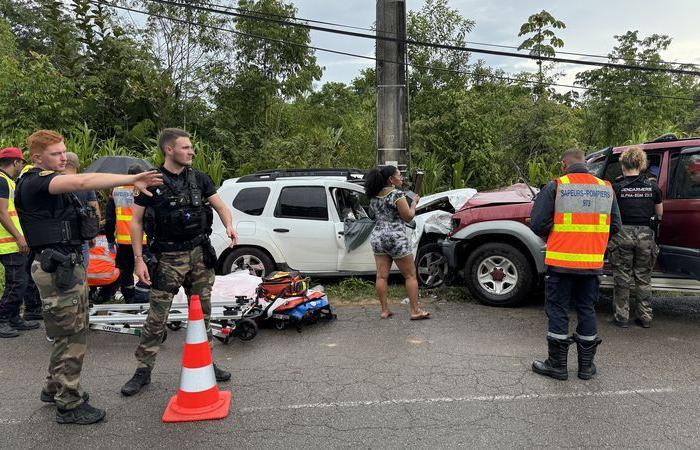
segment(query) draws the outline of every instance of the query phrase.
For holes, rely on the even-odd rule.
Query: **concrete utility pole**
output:
[[[382,40],[377,40],[376,45],[377,123],[377,165],[394,165],[403,171],[409,167],[410,161],[408,146],[408,110],[407,59],[406,44],[402,43]],[[376,36],[386,36],[406,40],[406,5],[405,0],[377,0],[376,7]]]

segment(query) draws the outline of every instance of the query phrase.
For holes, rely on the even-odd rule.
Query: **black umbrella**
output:
[[[134,165],[140,166],[144,171],[154,168],[151,164],[140,158],[128,156],[102,156],[89,165],[84,171],[86,173],[104,173],[127,174],[130,167]]]

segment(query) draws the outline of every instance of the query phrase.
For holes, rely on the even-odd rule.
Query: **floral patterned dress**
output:
[[[370,243],[375,255],[387,255],[394,259],[398,259],[412,254],[410,244],[406,232],[406,225],[400,216],[396,204],[398,200],[405,197],[404,193],[395,189],[393,189],[384,195],[372,198],[370,202],[370,209],[374,214],[376,224],[370,236]]]

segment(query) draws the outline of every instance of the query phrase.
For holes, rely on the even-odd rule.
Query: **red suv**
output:
[[[503,189],[479,193],[470,199],[453,217],[453,230],[442,243],[443,252],[451,269],[461,275],[470,293],[483,303],[496,306],[511,306],[522,302],[539,286],[546,268],[544,262],[545,242],[529,229],[530,213],[537,190],[525,184],[518,184]],[[651,284],[656,289],[700,291],[700,170],[693,170],[700,167],[700,138],[678,139],[670,134],[637,146],[647,151],[649,163],[648,176],[658,176],[658,183],[663,193],[664,217],[660,228],[659,243],[661,250]],[[587,155],[590,173],[610,181],[615,181],[621,174],[619,155],[631,146],[608,148]],[[611,276],[602,276],[602,285],[612,286]]]

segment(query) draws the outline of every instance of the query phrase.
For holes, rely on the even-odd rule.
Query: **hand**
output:
[[[133,183],[134,189],[138,189],[139,192],[144,194],[148,196],[154,195],[148,191],[148,188],[154,186],[158,186],[163,184],[163,176],[159,171],[155,170],[144,172],[133,176]]]
[[[140,281],[144,283],[149,286],[151,286],[151,282],[149,272],[147,266],[142,258],[136,258],[135,268],[135,272]]]
[[[94,239],[90,240],[89,241],[89,246],[90,248],[94,248],[96,245],[96,240]]]
[[[24,236],[20,236],[17,240],[17,244],[19,249],[19,253],[24,254],[26,254],[25,255],[29,253],[30,249]]]
[[[229,247],[232,248],[236,245],[238,240],[238,236],[237,233],[232,225],[226,227],[226,231],[227,235],[231,240]]]
[[[413,201],[411,205],[414,209],[416,208],[420,199],[420,197],[419,195],[415,195],[413,199]]]

